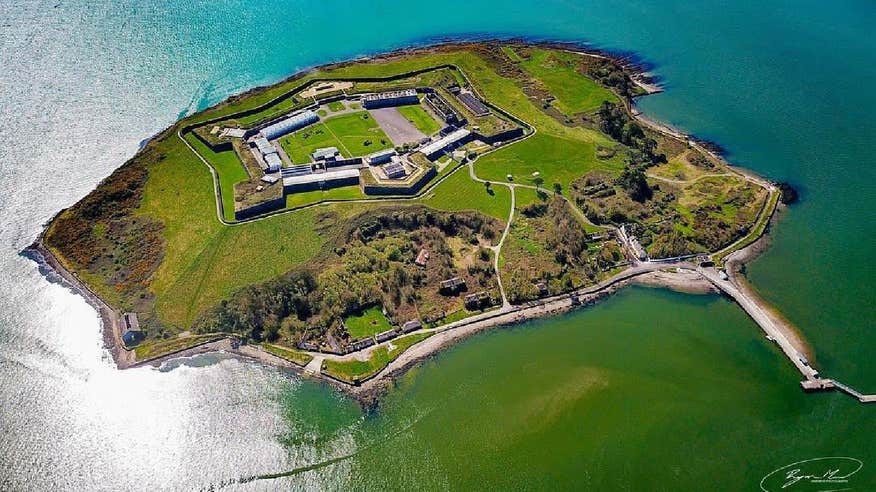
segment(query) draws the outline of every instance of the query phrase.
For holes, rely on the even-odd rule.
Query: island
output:
[[[355,395],[374,395],[390,377],[451,343],[485,328],[510,324],[587,305],[634,281],[686,290],[722,292],[737,301],[800,371],[804,390],[852,389],[817,374],[810,348],[792,326],[757,296],[740,275],[744,262],[764,246],[763,239],[784,196],[788,201],[794,190],[730,166],[712,146],[646,118],[635,109],[634,99],[661,90],[635,65],[619,57],[571,45],[502,40],[428,46],[313,68],[271,86],[254,89],[183,119],[156,136],[81,201],[56,215],[31,250],[100,311],[106,345],[120,368],[160,364],[169,358],[220,350],[319,377]]]

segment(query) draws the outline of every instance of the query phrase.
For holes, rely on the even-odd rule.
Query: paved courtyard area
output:
[[[373,109],[369,111],[375,120],[394,144],[396,146],[400,146],[406,143],[418,142],[427,136],[419,130],[409,121],[394,107],[385,108]]]

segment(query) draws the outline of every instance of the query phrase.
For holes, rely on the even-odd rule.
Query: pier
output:
[[[714,268],[698,267],[697,271],[717,288],[733,299],[761,328],[765,333],[767,338],[777,344],[805,379],[800,383],[803,390],[808,392],[837,390],[855,398],[862,403],[876,403],[876,394],[866,395],[836,380],[820,377],[818,371],[811,366],[807,358],[794,346],[786,335],[784,329],[759,305],[759,301],[747,295],[740,289],[727,277]]]

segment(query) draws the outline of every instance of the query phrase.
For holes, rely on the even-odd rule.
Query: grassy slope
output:
[[[220,152],[218,153],[214,152],[193,135],[189,134],[186,138],[188,142],[210,162],[214,167],[219,177],[222,196],[224,218],[229,221],[235,221],[234,210],[234,184],[248,179],[249,177],[236,153],[232,151]]]
[[[189,325],[196,315],[240,287],[277,276],[313,256],[327,239],[311,231],[315,228],[318,213],[315,209],[282,215],[236,227],[223,226],[216,220],[212,181],[208,170],[184,145],[178,138],[169,138],[166,144],[167,157],[162,163],[152,166],[139,213],[151,215],[164,222],[167,245],[164,258],[153,279],[152,289],[157,295],[156,310],[162,321],[183,328]],[[333,207],[348,213],[362,208],[354,205]]]
[[[277,345],[266,343],[262,343],[262,348],[266,351],[300,366],[306,366],[314,357],[304,352]]]
[[[487,193],[485,185],[472,180],[466,168],[457,171],[442,182],[423,198],[423,203],[434,208],[451,211],[468,210],[476,210],[503,221],[507,220],[510,210],[510,191],[504,186],[491,185],[492,194]]]
[[[344,187],[325,189],[327,190],[317,190],[302,192],[292,193],[286,196],[286,206],[291,208],[305,205],[325,200],[344,200],[363,199],[367,198],[359,186],[344,186]]]
[[[475,165],[479,178],[495,181],[507,181],[506,175],[511,173],[514,182],[531,185],[536,183],[531,173],[539,172],[546,188],[552,189],[553,183],[560,183],[566,190],[573,180],[594,169],[606,170],[612,173],[619,173],[623,167],[623,160],[619,157],[604,161],[595,158],[596,143],[608,144],[607,138],[592,132],[581,131],[582,135],[572,138],[555,135],[539,127],[539,132],[523,141],[489,154],[479,159]]]
[[[530,74],[540,80],[556,99],[554,103],[555,107],[568,116],[578,113],[594,111],[606,100],[613,102],[619,102],[616,96],[593,80],[578,73],[574,68],[574,64],[579,55],[551,50],[533,49],[528,60],[520,62],[520,66]]]
[[[548,195],[543,191],[536,191],[535,189],[518,187],[515,191],[515,205],[518,210],[533,203],[542,202],[547,201]]]

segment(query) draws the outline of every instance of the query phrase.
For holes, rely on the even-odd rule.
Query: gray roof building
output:
[[[319,120],[319,116],[314,112],[309,109],[298,114],[289,117],[268,126],[261,130],[261,134],[267,139],[272,140],[316,122]]]
[[[430,159],[434,158],[442,152],[460,142],[465,140],[469,136],[471,132],[464,128],[460,128],[435,141],[430,143],[419,149],[424,154]]]
[[[265,154],[264,159],[266,164],[265,168],[266,172],[275,172],[279,171],[282,167],[282,160],[276,152],[272,152],[274,153]]]
[[[365,95],[362,100],[363,105],[366,109],[420,103],[415,89],[408,89],[404,90],[383,92]]]
[[[391,179],[400,179],[405,177],[407,173],[404,167],[400,162],[394,161],[383,166],[382,168],[387,177]]]
[[[339,150],[335,147],[327,147],[321,148],[315,150],[311,155],[314,161],[324,160],[335,157],[339,154]]]

